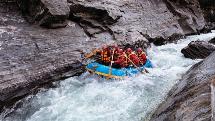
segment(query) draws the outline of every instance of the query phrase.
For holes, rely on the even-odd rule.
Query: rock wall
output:
[[[99,45],[105,43],[102,41],[96,41],[90,40],[79,25],[73,22],[69,22],[69,24],[67,27],[59,29],[48,29],[42,28],[36,25],[32,25],[25,21],[20,12],[18,7],[13,2],[7,3],[0,3],[0,108],[14,99],[32,92],[32,90],[46,83],[79,74],[84,71],[82,69],[82,64],[79,62],[81,57],[81,52],[78,50],[84,50],[86,51],[96,47]]]
[[[213,0],[198,0],[199,2],[204,15],[205,20],[207,21],[204,31],[209,31],[207,30],[215,29],[215,1]]]
[[[139,41],[137,40],[142,40],[146,41],[145,37],[148,35],[153,41],[165,39],[166,40],[173,41],[176,35],[181,35],[197,33],[200,30],[204,28],[205,22],[202,12],[200,8],[197,0],[189,1],[185,1],[177,2],[169,0],[144,0],[146,1],[138,0],[118,1],[96,0],[81,0],[83,1],[75,0],[69,0],[72,16],[79,17],[93,24],[92,20],[82,15],[88,14],[86,15],[92,14],[97,12],[90,12],[90,9],[86,8],[99,9],[105,11],[109,14],[109,19],[105,20],[112,20],[111,24],[102,24],[107,26],[116,40],[126,42],[130,42],[128,43]],[[71,6],[78,6],[80,11],[79,12],[80,16],[73,12],[74,7]],[[99,18],[94,18],[95,21],[99,20]]]
[[[212,121],[214,121],[215,119],[215,77],[213,80],[212,78],[211,85],[211,96],[212,94],[211,99],[212,113]]]
[[[32,89],[46,83],[78,74],[83,72],[81,63],[79,62],[81,58],[81,50],[88,51],[105,43],[119,42],[124,45],[135,45],[135,47],[141,47],[145,48],[149,46],[149,41],[159,44],[164,44],[168,41],[171,41],[187,34],[194,34],[205,27],[205,21],[197,0],[188,1],[188,0],[177,1],[169,0],[129,0],[125,1],[121,0],[68,0],[68,2],[65,0],[4,0],[0,2],[0,89],[0,107],[18,97],[31,93]]]
[[[138,0],[119,1],[101,0],[68,0],[68,3],[64,0],[57,1],[37,0],[19,0],[18,2],[24,14],[27,15],[28,20],[35,21],[41,25],[49,28],[56,27],[61,27],[65,25],[65,20],[67,17],[68,11],[68,5],[70,6],[70,15],[69,19],[76,22],[81,25],[85,32],[89,37],[101,38],[104,37],[104,33],[106,34],[110,34],[114,40],[119,41],[126,43],[130,43],[135,42],[139,40],[147,41],[146,36],[147,34],[154,41],[166,40],[173,41],[174,39],[178,39],[178,35],[194,34],[203,29],[206,24],[201,10],[199,4],[197,0],[188,1],[188,0],[177,1],[171,0],[144,0],[146,1]]]
[[[215,75],[215,52],[213,52],[210,56],[205,59],[205,60],[198,63],[189,69],[179,82],[178,82],[168,94],[167,98],[165,100],[158,108],[153,114],[151,120],[149,121],[202,121],[202,120],[206,121],[210,121],[212,116],[211,105],[211,90],[210,86],[211,84],[211,80]]]

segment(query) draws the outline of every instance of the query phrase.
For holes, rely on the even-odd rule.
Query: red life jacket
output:
[[[114,61],[118,59],[120,55],[116,49],[115,49],[114,53],[113,58]],[[112,53],[111,52],[111,54],[112,54]]]
[[[140,61],[137,55],[133,52],[132,53],[128,55],[128,59],[129,57],[128,61],[130,65],[134,65],[134,63],[137,67],[138,66],[140,65]],[[131,61],[132,61],[132,62],[131,63]]]
[[[114,63],[121,65],[120,66],[120,67],[124,68],[122,67],[127,67],[128,65],[128,63],[127,58],[125,53],[123,53],[123,54],[118,56],[118,58]]]
[[[147,57],[146,59],[146,54],[143,52],[142,51],[139,55],[138,53],[138,57],[140,61],[140,64],[143,65],[146,63]]]

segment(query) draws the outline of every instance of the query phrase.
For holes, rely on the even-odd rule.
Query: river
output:
[[[189,42],[198,40],[208,40],[215,37],[215,33],[210,33],[206,34],[189,36],[184,39],[179,40],[177,44],[173,43],[160,46],[155,46],[153,45],[147,50],[148,56],[152,61],[155,67],[149,70],[150,74],[141,75],[123,80],[111,80],[111,81],[99,78],[96,76],[91,76],[86,79],[82,79],[86,73],[78,77],[73,77],[54,83],[58,87],[47,89],[42,89],[35,95],[31,95],[21,100],[14,105],[14,108],[4,110],[0,115],[0,120],[5,121],[139,121],[151,114],[149,113],[156,109],[157,105],[163,101],[166,95],[171,88],[192,65],[200,61],[201,60],[193,60],[184,58],[182,53],[180,52],[182,48],[186,46]]]

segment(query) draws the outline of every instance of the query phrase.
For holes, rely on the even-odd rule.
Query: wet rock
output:
[[[210,40],[209,43],[215,44],[215,38],[214,38]]]
[[[172,89],[168,94],[167,98],[160,105],[153,114],[150,120],[151,121],[196,121],[201,120],[210,121],[211,119],[211,90],[210,86],[211,82],[211,78],[215,75],[215,52],[205,59],[205,60],[198,63],[191,67],[182,78]]]
[[[65,27],[67,24],[66,19],[68,18],[69,14],[69,7],[66,0],[18,0],[17,2],[23,13],[29,22],[34,23],[36,22],[37,23],[42,26],[49,28],[54,28]]]
[[[186,37],[180,34],[174,34],[169,37],[166,39],[165,39],[162,37],[158,37],[152,38],[149,36],[145,34],[143,36],[148,40],[150,41],[148,42],[155,44],[157,46],[159,46],[169,43],[177,42],[175,41],[183,38]]]
[[[207,33],[212,32],[210,31],[215,29],[215,22],[207,22],[205,26],[200,32],[203,33]]]
[[[194,42],[190,42],[187,47],[183,48],[181,51],[184,55],[186,58],[197,59],[201,59],[205,58],[210,55],[214,50],[215,52],[215,46],[212,44],[205,41],[192,41]]]

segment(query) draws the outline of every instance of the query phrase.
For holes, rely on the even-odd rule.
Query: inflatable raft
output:
[[[122,79],[123,77],[135,75],[140,73],[140,71],[144,71],[145,68],[151,68],[153,67],[151,62],[148,58],[146,64],[138,68],[131,67],[118,69],[114,68],[109,69],[111,68],[108,66],[103,65],[96,62],[89,63],[86,67],[86,68],[89,72],[94,73],[98,75],[103,76],[109,78],[111,78]]]

